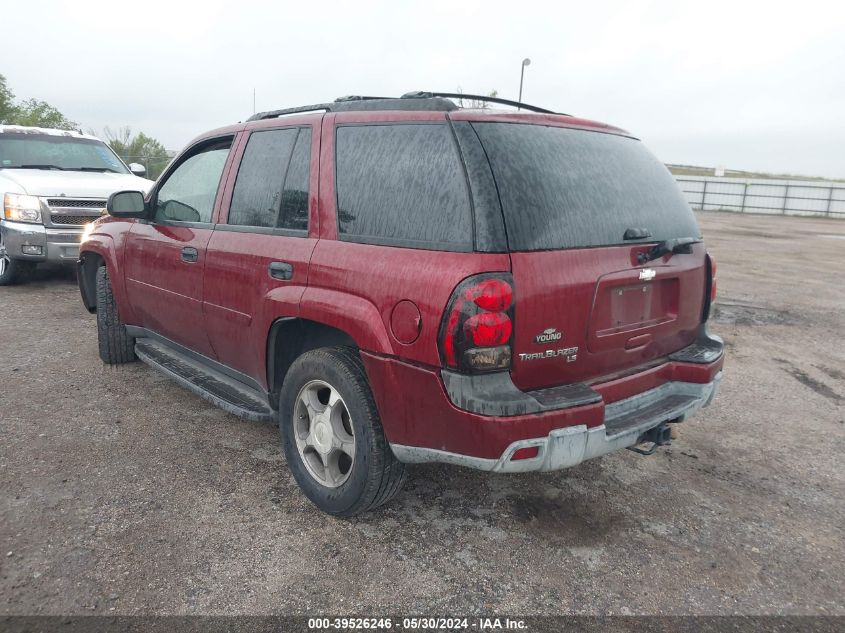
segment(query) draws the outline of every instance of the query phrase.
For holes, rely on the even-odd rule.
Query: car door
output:
[[[270,326],[275,318],[298,315],[299,302],[308,280],[310,256],[317,241],[316,210],[317,168],[312,168],[312,156],[318,156],[319,126],[290,124],[285,127],[253,130],[241,147],[236,179],[231,178],[224,197],[220,221],[216,226],[209,242],[205,268],[203,301],[206,327],[213,348],[220,362],[266,386],[266,343]]]
[[[206,356],[213,357],[213,350],[203,327],[203,269],[206,263],[207,246],[212,233],[214,213],[224,171],[234,137],[207,139],[183,154],[158,185],[151,201],[153,211],[151,219],[136,223],[129,234],[126,247],[126,280],[128,299],[143,327],[170,340]]]

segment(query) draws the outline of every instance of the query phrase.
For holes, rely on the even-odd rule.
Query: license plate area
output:
[[[603,327],[595,332],[599,337],[658,324],[672,319],[676,315],[667,315],[662,301],[663,285],[659,284],[641,284],[610,289],[609,310],[605,312],[606,318],[602,323]]]
[[[670,334],[678,317],[678,309],[680,282],[676,276],[668,275],[645,282],[636,279],[636,270],[610,274],[600,279],[597,285],[590,321],[590,329],[587,348],[592,352],[638,347],[652,340],[661,334]],[[632,346],[633,339],[641,342]]]

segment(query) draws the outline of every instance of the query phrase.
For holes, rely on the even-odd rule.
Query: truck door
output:
[[[319,122],[323,115],[278,121],[279,127],[253,130],[235,159],[239,161],[236,179],[230,178],[224,198],[220,219],[210,239],[205,267],[203,308],[208,336],[219,361],[263,384],[266,380],[266,344],[271,324],[276,318],[298,316],[300,297],[307,286],[310,257],[318,238],[316,216],[316,197],[318,170],[312,159],[319,151]]]
[[[207,246],[212,233],[214,209],[233,137],[205,140],[181,156],[154,193],[154,218],[149,221],[136,223],[128,236],[125,250],[127,294],[133,309],[145,328],[210,358],[214,355],[203,325],[202,299],[203,295],[203,270],[206,265]]]

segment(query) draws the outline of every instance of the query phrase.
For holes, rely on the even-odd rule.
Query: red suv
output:
[[[330,103],[263,113],[198,137],[172,163],[149,194],[122,191],[109,198],[109,216],[92,224],[80,249],[79,280],[84,305],[97,315],[100,357],[108,364],[142,359],[205,398],[244,418],[277,420],[289,467],[307,497],[326,513],[349,516],[381,505],[401,489],[407,463],[444,462],[498,472],[550,471],[629,446],[643,452],[669,441],[669,426],[712,401],[721,377],[724,345],[705,328],[716,287],[714,263],[706,252],[693,214],[668,171],[638,140],[619,128],[503,100],[486,98],[521,110],[460,109],[450,94],[412,93],[399,98],[347,97]]]

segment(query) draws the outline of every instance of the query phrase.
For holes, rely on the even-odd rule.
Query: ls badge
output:
[[[640,269],[639,276],[639,280],[644,281],[650,281],[655,278],[656,274],[655,270],[650,268]]]

